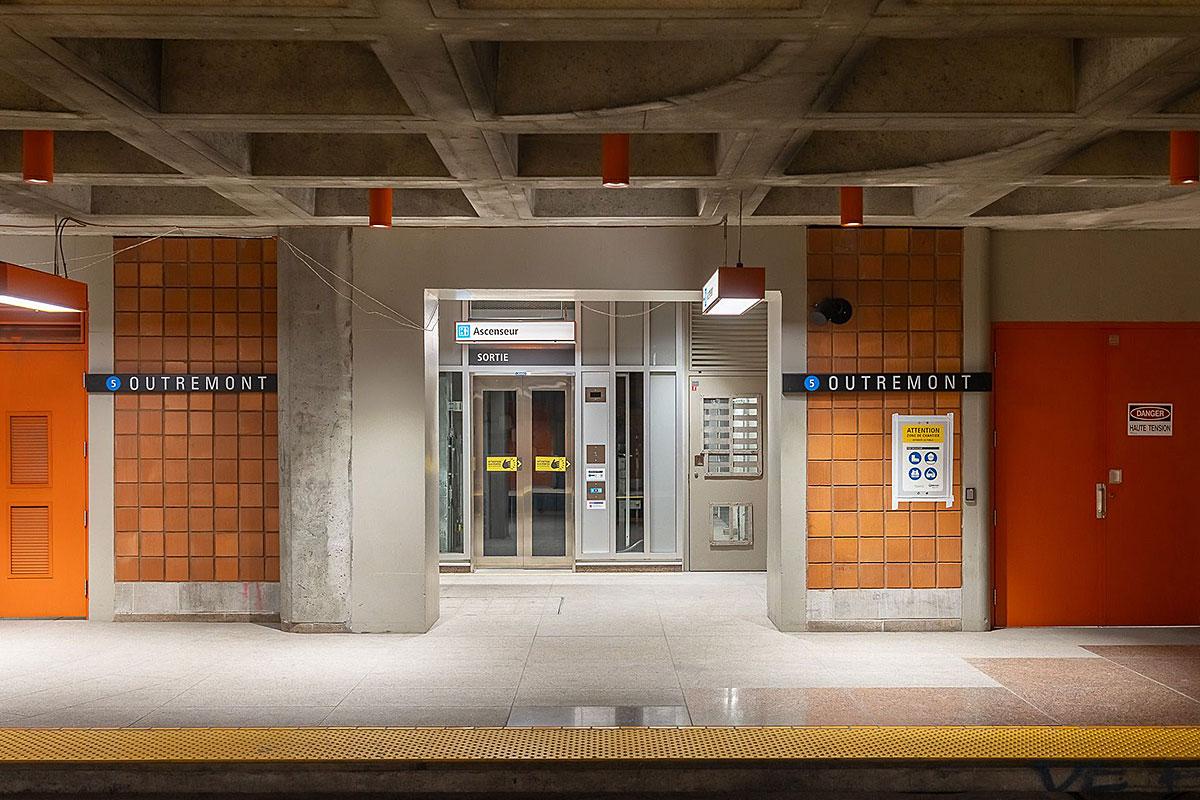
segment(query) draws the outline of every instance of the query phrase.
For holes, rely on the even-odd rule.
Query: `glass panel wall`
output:
[[[567,511],[566,494],[567,473],[565,468],[559,469],[539,459],[567,458],[566,403],[566,392],[559,390],[533,390],[531,394],[531,428],[534,458],[532,484],[532,556],[564,556],[566,552]]]
[[[484,453],[475,455],[484,463],[483,498],[483,555],[488,556],[515,556],[517,552],[517,472],[503,460],[515,461],[517,456],[517,400],[515,391],[483,391],[483,427],[482,436]],[[489,458],[503,458],[491,469],[487,468]]]
[[[615,384],[615,453],[616,457],[615,508],[615,553],[640,553],[645,552],[645,409],[645,375],[641,372],[617,373]]]
[[[439,437],[439,549],[442,554],[464,554],[463,499],[463,374],[458,372],[442,372],[439,376],[438,405]]]

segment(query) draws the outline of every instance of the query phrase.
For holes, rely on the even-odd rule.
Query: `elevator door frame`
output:
[[[471,378],[471,561],[473,568],[569,568],[574,566],[576,545],[575,516],[575,414],[574,377],[567,375],[504,376],[476,374]],[[514,391],[516,395],[517,430],[516,455],[523,465],[516,473],[517,513],[517,554],[513,556],[484,556],[483,487],[485,477],[483,437],[483,391]],[[565,552],[563,556],[533,556],[533,481],[536,455],[565,455],[571,462],[564,480]],[[564,391],[565,445],[563,454],[538,454],[533,452],[532,409],[532,392],[537,390]]]

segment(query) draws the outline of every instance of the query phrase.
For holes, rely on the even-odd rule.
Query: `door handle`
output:
[[[1107,515],[1107,487],[1105,483],[1096,483],[1095,507],[1096,519],[1105,519]]]

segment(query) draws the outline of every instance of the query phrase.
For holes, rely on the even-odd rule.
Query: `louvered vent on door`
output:
[[[45,485],[50,482],[49,469],[49,429],[48,417],[44,415],[10,416],[10,483],[20,485]]]
[[[703,315],[700,304],[696,303],[690,305],[690,334],[689,365],[690,371],[705,373],[742,373],[765,372],[767,368],[767,304],[763,303],[746,313],[738,316]]]
[[[17,506],[10,509],[10,555],[9,574],[15,577],[34,577],[50,575],[50,538],[49,509],[45,506]]]

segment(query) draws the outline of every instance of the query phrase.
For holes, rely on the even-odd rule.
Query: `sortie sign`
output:
[[[90,373],[85,375],[85,390],[91,393],[128,394],[139,394],[195,392],[222,393],[261,393],[277,391],[277,374],[164,374],[142,373]]]
[[[938,373],[783,373],[782,378],[782,389],[783,393],[838,392],[987,392],[992,390],[992,374],[988,372],[948,372]]]

